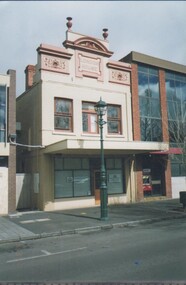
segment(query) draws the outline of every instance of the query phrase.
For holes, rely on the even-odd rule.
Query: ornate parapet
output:
[[[73,54],[68,53],[65,49],[61,48],[59,48],[47,45],[41,44],[39,48],[37,50],[40,57],[38,61],[40,70],[44,70],[62,73],[67,74],[69,74],[69,61],[72,55]]]
[[[130,85],[130,79],[131,65],[129,64],[122,63],[115,61],[111,61],[107,63],[107,67],[109,68],[109,82],[121,84],[126,85]]]

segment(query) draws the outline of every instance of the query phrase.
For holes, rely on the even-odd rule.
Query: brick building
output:
[[[167,61],[157,58],[136,52],[131,52],[120,61],[131,63],[132,67],[132,85],[131,83],[132,96],[133,132],[134,140],[141,141],[151,141],[168,142],[170,147],[169,151],[161,152],[151,153],[144,157],[141,157],[142,168],[145,169],[148,167],[152,177],[153,187],[152,195],[156,193],[156,188],[159,188],[160,194],[164,191],[162,186],[161,171],[163,174],[162,167],[157,161],[165,161],[164,167],[165,169],[165,179],[168,196],[171,197],[171,186],[172,188],[172,197],[179,198],[179,191],[186,191],[186,149],[185,145],[186,133],[186,66],[172,62]],[[158,180],[160,184],[158,187]]]

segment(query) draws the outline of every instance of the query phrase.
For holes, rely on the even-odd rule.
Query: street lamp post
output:
[[[100,179],[100,189],[101,207],[101,220],[105,220],[104,221],[108,220],[108,207],[107,205],[108,201],[107,192],[106,177],[106,173],[104,160],[104,156],[103,137],[103,127],[106,123],[103,119],[103,117],[106,113],[107,109],[107,105],[100,97],[100,101],[94,106],[94,108],[98,116],[98,123],[100,130],[100,137],[101,155],[101,160]]]

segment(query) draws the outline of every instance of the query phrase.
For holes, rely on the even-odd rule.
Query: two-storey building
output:
[[[103,120],[107,122],[104,126],[104,149],[107,178],[108,198],[108,203],[124,203],[142,200],[143,187],[141,157],[147,153],[157,151],[167,151],[169,146],[167,141],[143,141],[134,139],[133,126],[131,82],[131,64],[110,59],[114,53],[109,50],[108,34],[106,29],[103,30],[103,39],[98,39],[76,33],[71,30],[72,25],[71,18],[68,18],[66,38],[63,44],[64,48],[42,44],[37,49],[37,65],[28,65],[26,69],[26,91],[17,98],[17,121],[21,123],[21,131],[16,141],[30,147],[18,147],[18,171],[32,174],[32,206],[45,210],[54,210],[78,207],[88,207],[100,204],[100,138],[97,114],[94,109],[95,104],[101,99],[107,103],[107,112]],[[167,161],[162,160],[162,173],[163,195],[171,196],[170,174]]]
[[[141,157],[142,169],[147,172],[147,169],[151,177],[152,189],[152,194],[162,194],[164,190],[164,186],[162,180],[162,175],[164,172],[162,169],[166,164],[167,171],[171,171],[168,165],[171,163],[171,170],[172,183],[169,187],[170,190],[172,186],[172,198],[179,198],[179,191],[186,191],[186,66],[132,51],[120,61],[130,63],[132,67],[132,79],[131,88],[132,92],[133,120],[133,128],[134,140],[141,141],[149,141],[169,142],[169,150],[165,152],[153,152]],[[162,165],[162,160],[167,161],[165,165]],[[147,173],[142,173],[145,177]]]

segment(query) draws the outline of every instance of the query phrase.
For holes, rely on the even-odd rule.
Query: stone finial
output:
[[[72,24],[71,20],[72,22],[72,17],[68,17],[66,18],[68,22],[67,21],[66,25],[69,31],[70,29],[71,31]]]
[[[103,34],[102,34],[105,41],[107,39],[108,35],[108,29],[106,28],[103,29]]]

